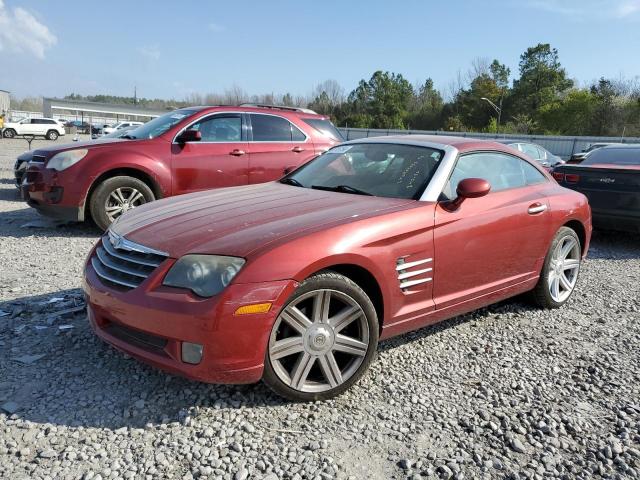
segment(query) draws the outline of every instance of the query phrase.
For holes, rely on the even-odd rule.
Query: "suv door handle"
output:
[[[303,148],[299,146],[294,146],[296,147],[292,148],[292,152],[299,153],[303,152],[304,150]]]
[[[528,209],[528,213],[532,215],[536,214],[541,213],[547,210],[547,206],[548,205],[537,202],[531,205],[530,205]]]
[[[240,156],[245,155],[245,151],[243,150],[238,149],[234,149],[234,150],[230,152],[230,155],[236,156]]]

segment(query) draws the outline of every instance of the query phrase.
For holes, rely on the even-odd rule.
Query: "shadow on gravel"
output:
[[[0,200],[11,201],[17,201],[22,202],[19,191],[15,188],[9,188],[5,189],[0,189]],[[0,183],[5,183],[4,180],[6,179],[0,179]],[[10,183],[8,180],[6,183]]]
[[[20,238],[33,236],[44,237],[85,237],[98,239],[102,232],[94,225],[90,222],[79,223],[71,222],[64,222],[60,221],[40,215],[25,204],[25,208],[18,210],[0,212],[0,237],[21,239]],[[0,200],[3,200],[3,190],[0,190]]]
[[[15,184],[15,182],[13,178],[0,178],[0,184],[4,184],[13,185]],[[17,192],[18,190],[16,189],[15,191]]]
[[[0,302],[0,311],[10,315],[0,317],[0,407],[12,402],[17,409],[14,414],[23,419],[38,423],[73,426],[117,428],[126,427],[143,427],[148,423],[164,423],[184,420],[191,408],[204,407],[213,409],[281,406],[287,403],[262,384],[250,385],[213,385],[190,381],[149,367],[119,352],[96,337],[88,325],[84,311],[63,313],[85,305],[81,289],[71,289],[44,295],[23,297],[10,301]]]
[[[640,234],[636,234],[624,232],[598,230],[594,230],[592,237],[588,254],[588,259],[624,260],[640,258]]]

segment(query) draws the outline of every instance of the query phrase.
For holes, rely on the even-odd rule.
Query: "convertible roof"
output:
[[[440,135],[393,135],[389,136],[380,136],[363,138],[349,141],[342,144],[373,143],[390,143],[412,145],[422,145],[436,148],[440,147],[449,146],[453,147],[462,152],[473,150],[495,150],[513,153],[514,149],[504,144],[495,141],[464,137]]]

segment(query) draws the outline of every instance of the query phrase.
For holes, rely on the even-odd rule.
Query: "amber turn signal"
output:
[[[234,313],[234,315],[241,315],[254,314],[267,313],[270,309],[272,305],[271,303],[260,303],[258,304],[245,305],[238,308]]]

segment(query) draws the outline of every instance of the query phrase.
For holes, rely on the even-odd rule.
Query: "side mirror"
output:
[[[183,144],[188,142],[192,142],[201,141],[202,136],[200,131],[192,130],[186,130],[180,134],[176,139],[177,143]]]
[[[477,198],[482,197],[488,194],[491,188],[490,184],[486,180],[478,178],[468,178],[459,182],[456,190],[457,196],[454,200],[444,203],[443,206],[446,210],[453,211],[457,210],[464,201],[469,198]]]

